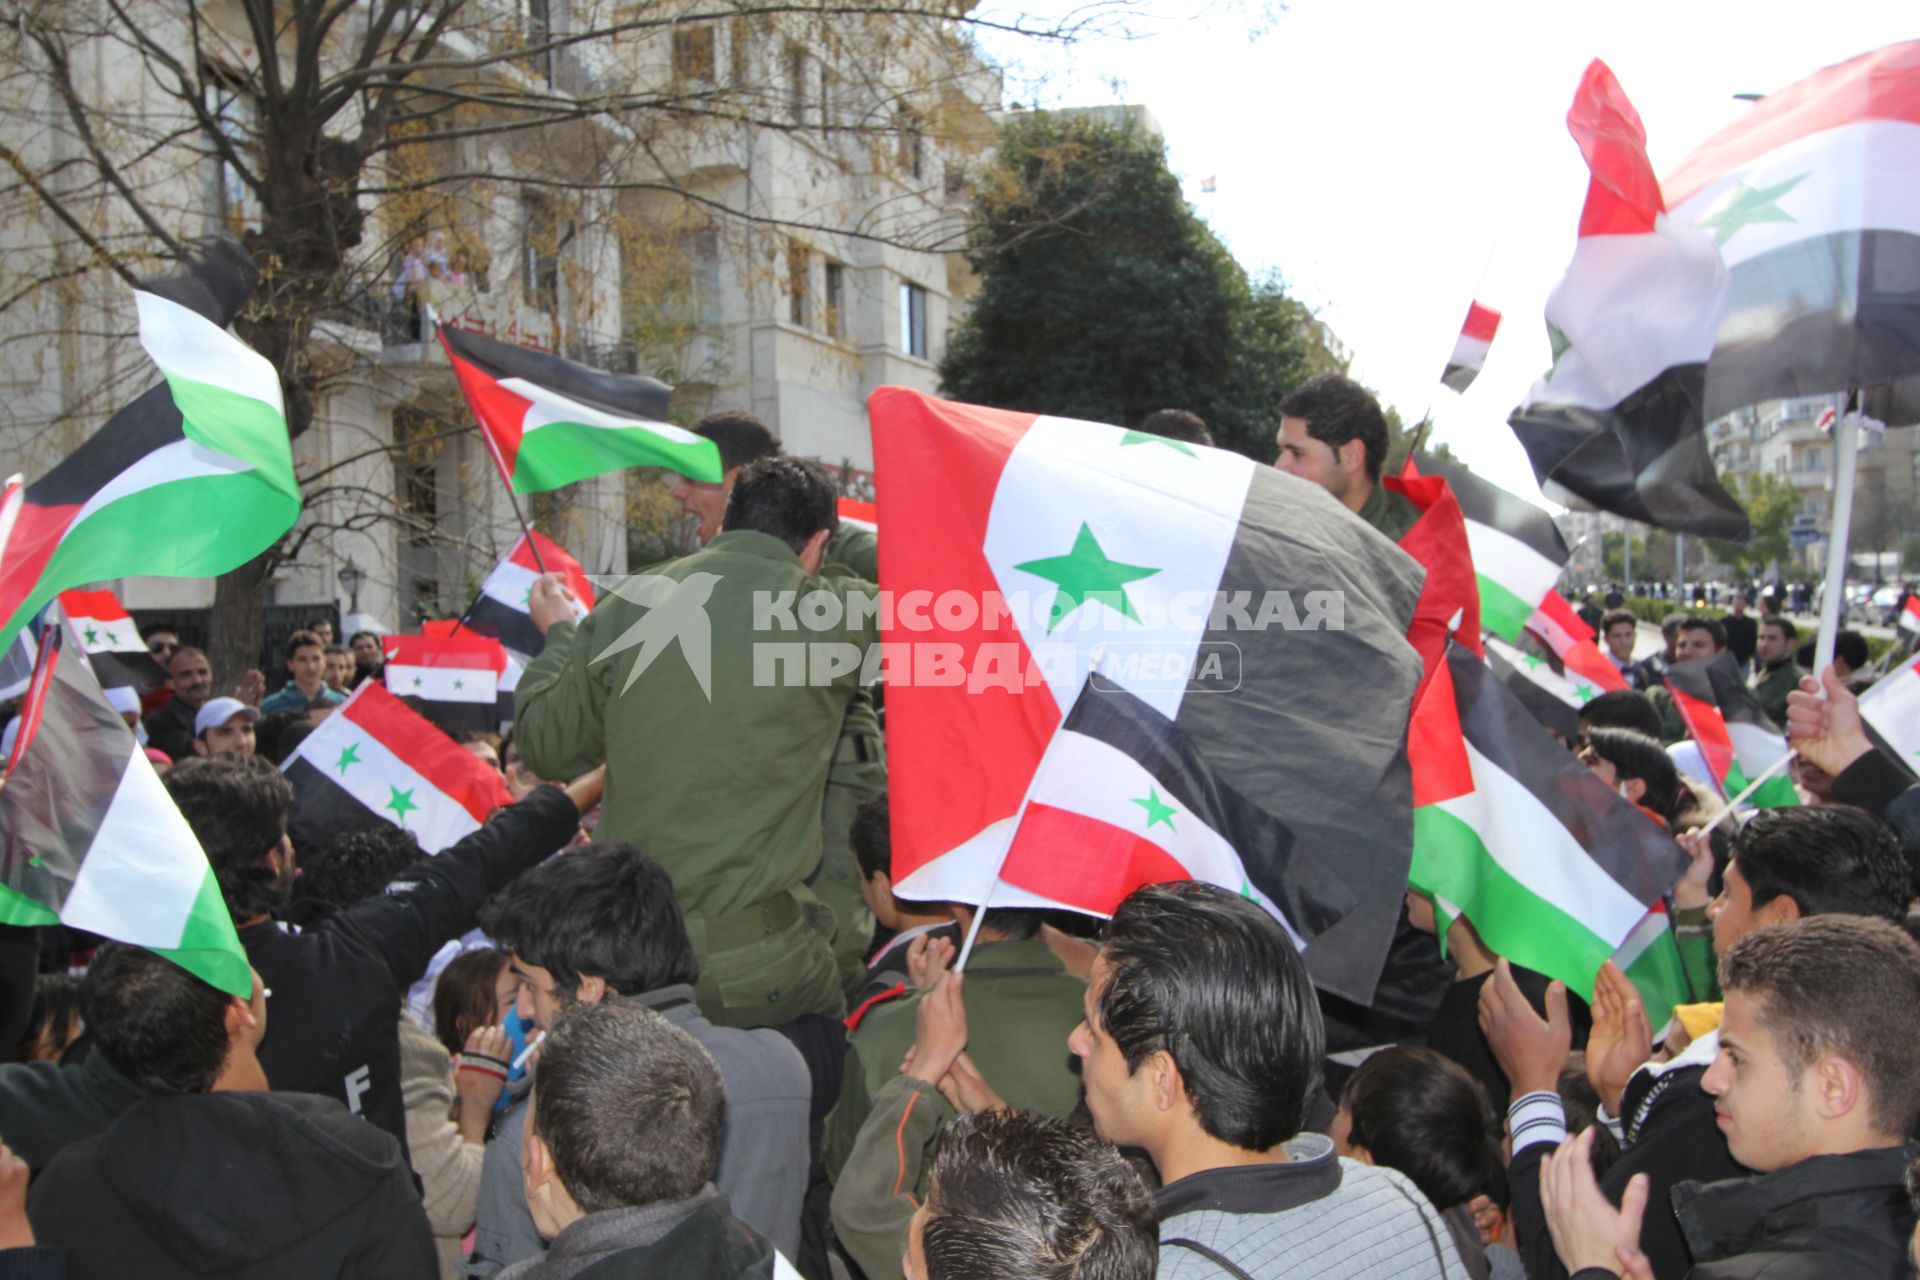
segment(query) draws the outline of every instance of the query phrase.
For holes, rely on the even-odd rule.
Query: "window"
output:
[[[823,130],[830,131],[836,127],[835,99],[837,92],[836,78],[830,68],[822,64],[820,71],[820,91],[819,96],[820,120]]]
[[[790,323],[805,327],[810,323],[809,300],[810,251],[803,242],[789,239],[787,252],[788,266],[788,280],[787,285]]]
[[[753,35],[751,19],[740,17],[729,22],[729,51],[731,84],[734,89],[748,89],[752,70]]]
[[[808,105],[807,53],[801,45],[789,43],[785,51],[785,65],[788,94],[788,110],[793,123],[797,125],[806,123]]]
[[[844,264],[829,260],[825,265],[825,305],[824,328],[829,337],[844,338],[846,334],[845,289],[846,268]]]
[[[257,104],[242,88],[237,78],[209,67],[205,102],[227,147],[242,159],[251,160],[257,144],[258,134]],[[243,171],[217,148],[210,148],[217,164],[215,180],[215,207],[221,222],[236,234],[260,227],[260,208],[258,200]]]
[[[1803,468],[1808,471],[1818,471],[1824,469],[1826,463],[1825,454],[1822,448],[1814,447],[1807,450],[1804,455],[1803,462]]]
[[[928,358],[927,311],[927,292],[923,287],[903,281],[900,287],[900,303],[902,326],[902,350],[907,354],[921,358]]]
[[[925,149],[921,123],[916,113],[904,108],[898,112],[897,123],[899,134],[899,165],[916,181],[923,180],[925,167]]]
[[[523,0],[524,8],[522,13],[525,38],[529,47],[542,49],[532,59],[536,71],[547,84],[553,84],[554,50],[540,47],[549,44],[553,37],[551,0]]]
[[[522,269],[523,299],[526,305],[546,313],[556,312],[558,304],[558,291],[560,235],[558,218],[552,202],[543,196],[528,194],[521,199],[522,231]]]
[[[673,68],[676,79],[685,82],[712,84],[715,78],[715,30],[709,25],[678,27],[674,30],[672,48]]]

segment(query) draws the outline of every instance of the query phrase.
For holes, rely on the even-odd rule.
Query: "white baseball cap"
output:
[[[214,727],[226,724],[237,714],[243,714],[252,722],[258,722],[261,717],[259,709],[249,705],[234,697],[221,697],[208,700],[197,712],[194,724],[195,735],[199,736]]]

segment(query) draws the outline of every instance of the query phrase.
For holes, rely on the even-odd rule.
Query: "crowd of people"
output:
[[[403,828],[379,820],[296,847],[287,830],[295,793],[277,766],[380,662],[380,637],[303,628],[289,639],[281,688],[252,671],[219,696],[206,655],[159,627],[147,639],[170,676],[163,702],[129,712],[206,855],[255,977],[250,1000],[224,993],[157,953],[52,926],[0,929],[0,1031],[15,1060],[0,1067],[0,1275],[191,1277],[845,1277],[1237,1280],[1303,1278],[1912,1276],[1920,1086],[1920,953],[1909,918],[1920,873],[1920,786],[1866,731],[1854,689],[1865,659],[1810,675],[1792,663],[1792,623],[1759,618],[1757,693],[1789,731],[1805,805],[1728,818],[1654,679],[1591,700],[1569,751],[1674,836],[1689,856],[1665,900],[1692,996],[1663,1027],[1611,961],[1588,997],[1493,953],[1467,917],[1410,891],[1392,966],[1414,998],[1391,1041],[1334,1051],[1329,1030],[1354,1016],[1316,991],[1288,929],[1249,897],[1193,880],[1138,887],[1109,918],[900,897],[892,874],[883,708],[855,672],[814,684],[756,683],[746,640],[756,592],[872,590],[877,536],[838,521],[833,481],[747,414],[717,414],[694,428],[719,446],[725,479],[674,486],[702,548],[647,572],[705,589],[712,669],[638,660],[645,599],[611,591],[581,620],[559,575],[538,578],[527,607],[545,642],[520,678],[510,734],[466,737],[515,801],[432,857]],[[1418,515],[1381,483],[1387,429],[1370,395],[1338,378],[1313,382],[1282,403],[1277,466],[1321,487],[1391,538]],[[1662,662],[1731,648],[1740,628],[1689,614],[1674,619]],[[1205,424],[1173,411],[1141,427],[1205,444]],[[847,639],[871,642],[872,613],[847,610]],[[1600,629],[1622,671],[1643,669],[1615,645],[1612,613]]]

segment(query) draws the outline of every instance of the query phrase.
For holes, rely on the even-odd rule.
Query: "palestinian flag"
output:
[[[1867,723],[1879,736],[1886,748],[1911,771],[1920,773],[1920,657],[1910,657],[1878,680],[1859,698],[1859,710]]]
[[[1031,794],[1000,874],[1003,882],[1095,915],[1111,915],[1125,897],[1141,885],[1191,879],[1206,881],[1245,895],[1275,916],[1301,948],[1352,910],[1358,900],[1326,864],[1298,845],[1284,823],[1215,778],[1197,746],[1168,717],[1122,687],[1100,685],[1097,673],[1080,694],[1048,745],[1033,781]]]
[[[1461,332],[1440,380],[1455,392],[1464,393],[1480,372],[1501,320],[1501,313],[1483,305],[1476,300],[1472,302]]]
[[[1745,511],[1719,484],[1704,437],[1706,368],[1727,305],[1728,273],[1710,234],[1669,217],[1646,153],[1645,128],[1609,68],[1596,59],[1584,75],[1566,121],[1592,172],[1573,260],[1547,302],[1546,317],[1555,362],[1508,419],[1543,486],[1552,481],[1593,507],[1674,530],[1743,541],[1750,531]]]
[[[202,577],[219,575],[253,558],[293,525],[300,508],[278,376],[270,363],[225,331],[252,288],[257,272],[237,243],[219,239],[179,275],[149,282],[135,293],[141,343],[166,379],[115,413],[92,437],[40,479],[8,497],[18,511],[0,539],[0,637],[11,637],[60,590],[124,576]]]
[[[1445,478],[1461,510],[1478,587],[1480,625],[1510,643],[1516,642],[1531,616],[1557,584],[1571,552],[1547,511],[1482,479],[1465,468],[1431,456],[1422,456],[1417,463],[1410,459],[1405,472]]]
[[[604,373],[551,354],[503,343],[476,333],[440,326],[441,343],[501,474],[514,492],[540,492],[627,467],[663,466],[698,481],[720,483],[724,475],[716,444],[668,422],[669,387],[649,377]]]
[[[1674,223],[1711,238],[1731,275],[1730,295],[1706,372],[1704,414],[1710,420],[1756,402],[1896,383],[1920,371],[1920,188],[1894,177],[1920,171],[1920,41],[1907,41],[1832,66],[1758,101],[1695,151],[1663,184]],[[1889,421],[1912,422],[1920,403],[1909,401]]]
[[[878,533],[876,505],[841,496],[837,503],[837,511],[840,522],[870,532]]]
[[[244,999],[252,994],[248,963],[208,859],[142,750],[85,665],[61,645],[57,628],[49,631],[21,713],[21,723],[0,794],[0,923],[23,926],[59,923],[154,950],[212,985]]]
[[[880,388],[869,400],[877,472],[880,586],[898,600],[917,590],[956,606],[897,612],[886,634],[895,886],[906,898],[974,900],[995,874],[1035,767],[1101,650],[1101,680],[1129,691],[1175,723],[1223,784],[1259,801],[1294,832],[1301,846],[1338,862],[1360,905],[1307,948],[1306,965],[1323,990],[1369,1004],[1404,895],[1410,816],[1405,721],[1422,663],[1405,638],[1422,582],[1417,564],[1314,485],[1237,455],[1103,425],[943,402],[903,388]],[[1037,892],[1006,888],[1007,905],[1066,905]]]
[[[468,631],[498,640],[509,651],[531,657],[539,656],[545,641],[529,616],[530,592],[543,563],[549,571],[563,574],[578,603],[575,616],[582,619],[594,604],[595,594],[590,580],[578,561],[557,544],[531,530],[517,541],[511,551],[488,575],[460,623]]]
[[[395,695],[417,699],[421,713],[447,733],[495,727],[500,683],[507,666],[506,650],[498,640],[468,632],[447,635],[398,635],[383,637],[385,688]]]
[[[512,802],[499,773],[462,748],[380,685],[366,681],[304,740],[281,768],[296,792],[289,830],[298,848],[309,852],[323,848],[343,833],[385,821],[412,831],[425,852],[437,853],[478,828],[495,808]]]
[[[1592,682],[1559,671],[1544,657],[1507,644],[1490,636],[1485,642],[1488,662],[1503,684],[1541,724],[1569,743],[1578,737],[1578,720],[1580,709],[1604,690]]]
[[[1478,590],[1464,521],[1457,501],[1446,480],[1405,472],[1399,477],[1382,477],[1389,491],[1403,495],[1422,513],[1398,542],[1427,572],[1407,638],[1422,658],[1423,674],[1415,699],[1444,657],[1448,643],[1455,637],[1479,653],[1480,609]]]
[[[104,688],[129,687],[148,690],[167,680],[167,673],[148,651],[133,620],[110,590],[76,591],[60,592],[60,605],[83,648],[96,678]]]
[[[1625,678],[1594,642],[1594,633],[1566,599],[1556,591],[1550,591],[1527,623],[1527,629],[1539,636],[1553,652],[1570,678],[1596,685],[1603,691],[1629,688]]]
[[[1780,729],[1766,716],[1741,677],[1730,653],[1723,652],[1710,658],[1697,658],[1668,665],[1664,680],[1690,736],[1698,745],[1714,781],[1726,798],[1736,796],[1790,750]],[[1748,802],[1761,809],[1800,804],[1793,782],[1779,771],[1761,785]]]
[[[1414,763],[1414,849],[1409,881],[1414,889],[1457,906],[1496,954],[1553,977],[1590,998],[1599,967],[1622,949],[1684,868],[1687,858],[1661,824],[1623,799],[1552,739],[1488,667],[1457,646],[1416,710],[1408,744]],[[1654,1026],[1686,992],[1683,986],[1642,988]],[[1637,975],[1637,979],[1659,973],[1657,950]]]

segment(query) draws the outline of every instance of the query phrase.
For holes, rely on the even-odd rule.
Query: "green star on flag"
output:
[[[351,765],[362,762],[358,754],[359,743],[352,743],[343,749],[335,765],[342,776]]]
[[[397,787],[389,784],[391,794],[389,802],[382,807],[395,812],[397,821],[403,822],[407,813],[420,807],[412,798],[414,789],[410,788],[404,791]]]
[[[1121,446],[1159,444],[1175,450],[1188,456],[1197,458],[1197,453],[1186,443],[1150,433],[1128,430],[1120,442]]]
[[[423,683],[422,677],[414,676],[412,682],[413,686],[417,688],[421,687]]]
[[[1809,175],[1802,174],[1770,187],[1758,190],[1744,182],[1739,183],[1728,202],[1711,216],[1700,219],[1697,226],[1714,230],[1717,245],[1723,246],[1736,234],[1748,226],[1763,223],[1790,223],[1798,221],[1779,207],[1778,201]]]
[[[1597,690],[1591,685],[1584,683],[1580,683],[1575,686],[1575,694],[1583,705],[1597,696]]]
[[[1083,521],[1070,553],[1016,564],[1015,569],[1055,582],[1058,589],[1051,607],[1047,629],[1049,633],[1082,604],[1093,602],[1104,604],[1135,623],[1141,621],[1125,591],[1125,584],[1158,574],[1160,569],[1122,563],[1111,559],[1106,555],[1087,524]]]
[[[1150,786],[1148,797],[1131,798],[1130,802],[1142,807],[1148,815],[1146,824],[1148,829],[1157,823],[1164,823],[1171,830],[1176,830],[1172,819],[1179,811],[1162,801],[1157,792],[1157,788]]]
[[[91,647],[96,643],[98,634],[93,628],[89,627],[84,630],[83,634],[86,644]]]
[[[1545,661],[1538,654],[1526,653],[1521,656],[1521,662],[1529,670],[1537,670]]]
[[[453,683],[453,689],[458,690],[463,689],[464,685],[463,679],[457,677]]]
[[[1242,896],[1258,905],[1264,905],[1264,899],[1254,889],[1250,881],[1243,877],[1243,882],[1239,891]]]

